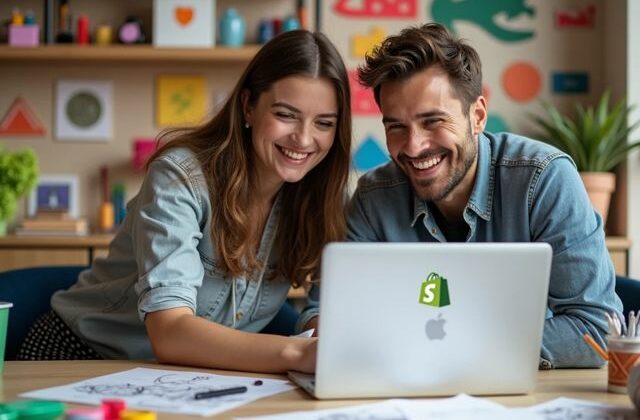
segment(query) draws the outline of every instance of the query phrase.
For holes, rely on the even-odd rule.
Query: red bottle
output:
[[[88,16],[82,15],[78,17],[77,26],[77,30],[76,35],[77,43],[83,45],[87,45],[90,43],[89,28],[89,21]]]

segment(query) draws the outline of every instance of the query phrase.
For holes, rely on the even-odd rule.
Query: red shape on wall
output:
[[[357,70],[349,70],[349,77],[351,92],[351,99],[352,115],[379,115],[380,113],[378,106],[375,102],[372,89],[366,88],[359,83],[358,80]]]
[[[372,17],[395,18],[417,18],[417,0],[363,0],[359,1],[349,0],[337,0],[333,8],[335,13],[351,17]],[[357,7],[354,3],[358,4]]]
[[[561,28],[567,27],[590,28],[595,27],[595,21],[596,9],[595,5],[591,4],[580,10],[575,9],[571,10],[570,9],[558,10],[555,13],[555,21],[556,27]]]
[[[44,135],[45,131],[44,127],[29,106],[26,100],[18,96],[9,108],[8,112],[0,122],[0,135],[7,135],[40,136]]]

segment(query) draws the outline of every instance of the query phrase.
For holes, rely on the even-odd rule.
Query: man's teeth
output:
[[[295,160],[302,160],[306,158],[309,154],[310,153],[302,153],[294,152],[290,150],[281,147],[281,151],[288,157]]]
[[[422,170],[428,169],[436,165],[442,160],[443,156],[441,154],[440,156],[432,157],[432,158],[417,162],[415,161],[411,161],[412,166],[417,169]]]

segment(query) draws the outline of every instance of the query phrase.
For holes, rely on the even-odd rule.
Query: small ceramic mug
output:
[[[640,362],[640,337],[636,337],[632,338],[615,336],[607,336],[607,344],[609,360],[608,363],[608,391],[615,393],[627,393],[627,385],[631,369]]]

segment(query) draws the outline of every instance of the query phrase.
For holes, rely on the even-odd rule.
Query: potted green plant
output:
[[[631,150],[640,147],[640,141],[628,141],[629,135],[640,123],[628,121],[632,107],[628,106],[624,97],[610,109],[609,102],[610,93],[605,91],[596,107],[584,107],[580,104],[576,104],[574,119],[564,114],[549,102],[541,102],[546,114],[545,118],[535,116],[534,120],[543,131],[542,140],[560,149],[572,157],[582,178],[593,206],[602,216],[606,224],[611,194],[615,189],[615,174],[612,172],[618,164],[624,161]]]
[[[38,162],[35,153],[29,149],[13,152],[8,151],[0,146],[0,236],[6,234],[7,223],[14,215],[17,205],[18,198],[27,193],[35,186],[38,176]]]

